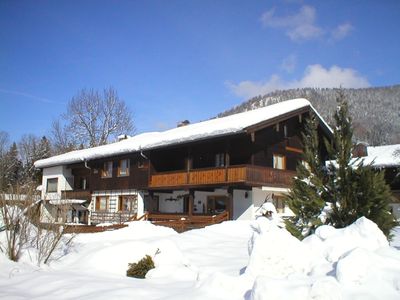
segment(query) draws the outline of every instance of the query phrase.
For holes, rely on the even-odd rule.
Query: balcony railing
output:
[[[64,199],[76,199],[90,201],[91,199],[91,194],[89,190],[74,190],[72,191],[63,191],[61,197]]]
[[[152,188],[173,187],[184,186],[211,185],[229,183],[244,183],[262,185],[270,185],[282,187],[286,187],[290,185],[292,180],[295,175],[295,171],[273,169],[273,168],[264,167],[249,165],[241,165],[239,166],[231,166],[226,168],[196,169],[188,171],[167,172],[152,174],[150,180],[149,186]]]
[[[90,215],[91,222],[92,224],[107,223],[118,223],[120,224],[134,219],[138,216],[136,211],[120,211],[116,212],[100,211],[93,211],[95,212],[91,212],[91,217]]]

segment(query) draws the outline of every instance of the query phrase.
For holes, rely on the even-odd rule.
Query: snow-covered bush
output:
[[[151,256],[147,255],[146,256],[136,263],[129,263],[128,266],[129,267],[126,273],[127,276],[130,277],[141,278],[141,279],[145,278],[148,271],[154,268],[155,268],[154,262]]]

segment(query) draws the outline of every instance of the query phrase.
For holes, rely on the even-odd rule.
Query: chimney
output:
[[[363,157],[368,156],[368,152],[367,150],[368,144],[363,142],[358,142],[353,148],[352,156],[355,157]]]
[[[177,125],[177,127],[181,127],[186,126],[190,124],[190,121],[188,120],[182,120],[184,121],[180,121]]]
[[[118,142],[122,141],[123,140],[128,139],[130,136],[126,134],[122,134],[117,137]]]

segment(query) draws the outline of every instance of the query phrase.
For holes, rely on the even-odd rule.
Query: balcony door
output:
[[[213,196],[208,196],[207,199],[207,206],[206,210],[208,214],[219,214],[225,211],[227,211],[231,214],[232,205],[231,200],[228,196],[223,196],[219,195]]]

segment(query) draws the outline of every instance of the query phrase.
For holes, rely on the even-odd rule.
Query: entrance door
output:
[[[225,196],[208,196],[207,199],[207,213],[210,214],[219,214],[225,211],[228,211],[231,215],[231,202],[229,197]]]

